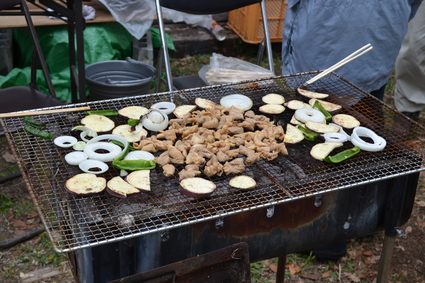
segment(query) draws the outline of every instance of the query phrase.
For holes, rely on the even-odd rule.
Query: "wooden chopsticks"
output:
[[[302,86],[306,86],[320,79],[330,73],[346,64],[372,50],[373,48],[371,44],[369,43],[351,54],[327,69],[326,69],[316,76],[312,78],[303,84]]]
[[[35,111],[16,112],[8,113],[4,113],[0,114],[0,118],[7,118],[16,117],[29,116],[40,115],[51,114],[69,112],[81,111],[85,111],[90,110],[90,106],[87,106],[83,107],[66,108],[60,109],[45,110]]]

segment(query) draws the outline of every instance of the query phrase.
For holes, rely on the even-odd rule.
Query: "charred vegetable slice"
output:
[[[331,156],[327,156],[327,157],[323,159],[323,161],[331,163],[339,163],[348,159],[354,156],[360,152],[361,151],[360,147],[356,146],[352,148],[341,152],[335,155]]]
[[[140,119],[142,115],[146,114],[146,113],[148,110],[148,108],[141,106],[128,106],[118,110],[118,113],[122,116],[132,119]]]
[[[319,101],[324,108],[329,112],[332,113],[342,109],[342,106],[338,104],[333,103],[326,101],[313,98],[309,100],[309,103],[312,107],[316,101]]]
[[[285,107],[283,105],[279,104],[266,104],[259,107],[259,111],[268,114],[279,114],[284,112],[285,111]]]
[[[302,95],[306,97],[312,98],[321,99],[325,98],[329,96],[329,94],[320,93],[307,90],[299,88],[296,90]]]
[[[356,127],[360,126],[360,121],[359,121],[353,116],[346,114],[337,114],[332,117],[333,124],[334,123],[344,128],[348,129],[352,129]]]
[[[81,195],[90,195],[99,193],[103,191],[106,187],[106,179],[102,177],[98,177],[94,174],[90,173],[81,173],[67,180],[65,186],[68,191],[74,194]]]
[[[173,112],[174,115],[178,118],[183,118],[186,114],[190,113],[198,107],[195,105],[179,105],[181,106],[177,106]]]
[[[308,121],[308,122],[305,123],[306,128],[311,131],[321,134],[334,132],[338,132],[340,129],[339,127],[327,124]]]
[[[332,121],[332,116],[323,106],[320,102],[319,100],[316,100],[313,105],[313,108],[319,110],[325,116],[325,120],[328,122]]]
[[[144,129],[142,129],[138,132],[132,131],[132,127],[129,125],[119,125],[113,129],[112,134],[121,136],[125,138],[128,142],[138,142],[142,136],[147,136],[147,131]]]
[[[262,101],[267,104],[283,104],[285,102],[285,98],[282,95],[274,93],[270,93],[262,97]]]

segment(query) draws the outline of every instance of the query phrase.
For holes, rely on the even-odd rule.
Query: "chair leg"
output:
[[[385,235],[381,257],[379,261],[377,283],[384,283],[388,282],[388,279],[390,274],[392,255],[393,257],[393,252],[395,244],[395,237],[390,237],[386,235]]]
[[[285,276],[286,262],[286,255],[283,255],[278,257],[278,264],[276,276],[276,283],[284,283]]]

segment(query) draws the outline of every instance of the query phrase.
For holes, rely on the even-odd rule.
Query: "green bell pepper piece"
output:
[[[360,147],[356,146],[352,148],[341,152],[335,155],[331,156],[327,156],[323,161],[331,163],[339,163],[348,159],[354,156],[360,152],[361,151]]]
[[[313,105],[313,108],[317,110],[318,110],[323,113],[327,122],[333,121],[332,120],[332,116],[323,106],[318,100],[316,100]]]
[[[300,125],[299,124],[298,129],[303,133],[304,137],[304,139],[308,140],[309,141],[313,141],[319,136],[318,134],[311,131],[307,129]]]

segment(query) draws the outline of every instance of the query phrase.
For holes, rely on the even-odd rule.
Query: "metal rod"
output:
[[[261,8],[261,12],[263,21],[264,29],[264,36],[267,52],[269,67],[270,71],[274,73],[275,73],[274,68],[273,55],[271,46],[271,42],[269,30],[268,25],[267,9],[266,7],[265,0],[264,0],[260,2]]]
[[[387,283],[388,281],[389,276],[391,267],[391,262],[394,248],[395,244],[395,237],[393,237],[385,236],[383,244],[383,247],[380,259],[378,268],[378,272],[377,283]]]
[[[278,257],[278,266],[276,274],[276,283],[284,283],[285,276],[286,262],[286,254]]]

